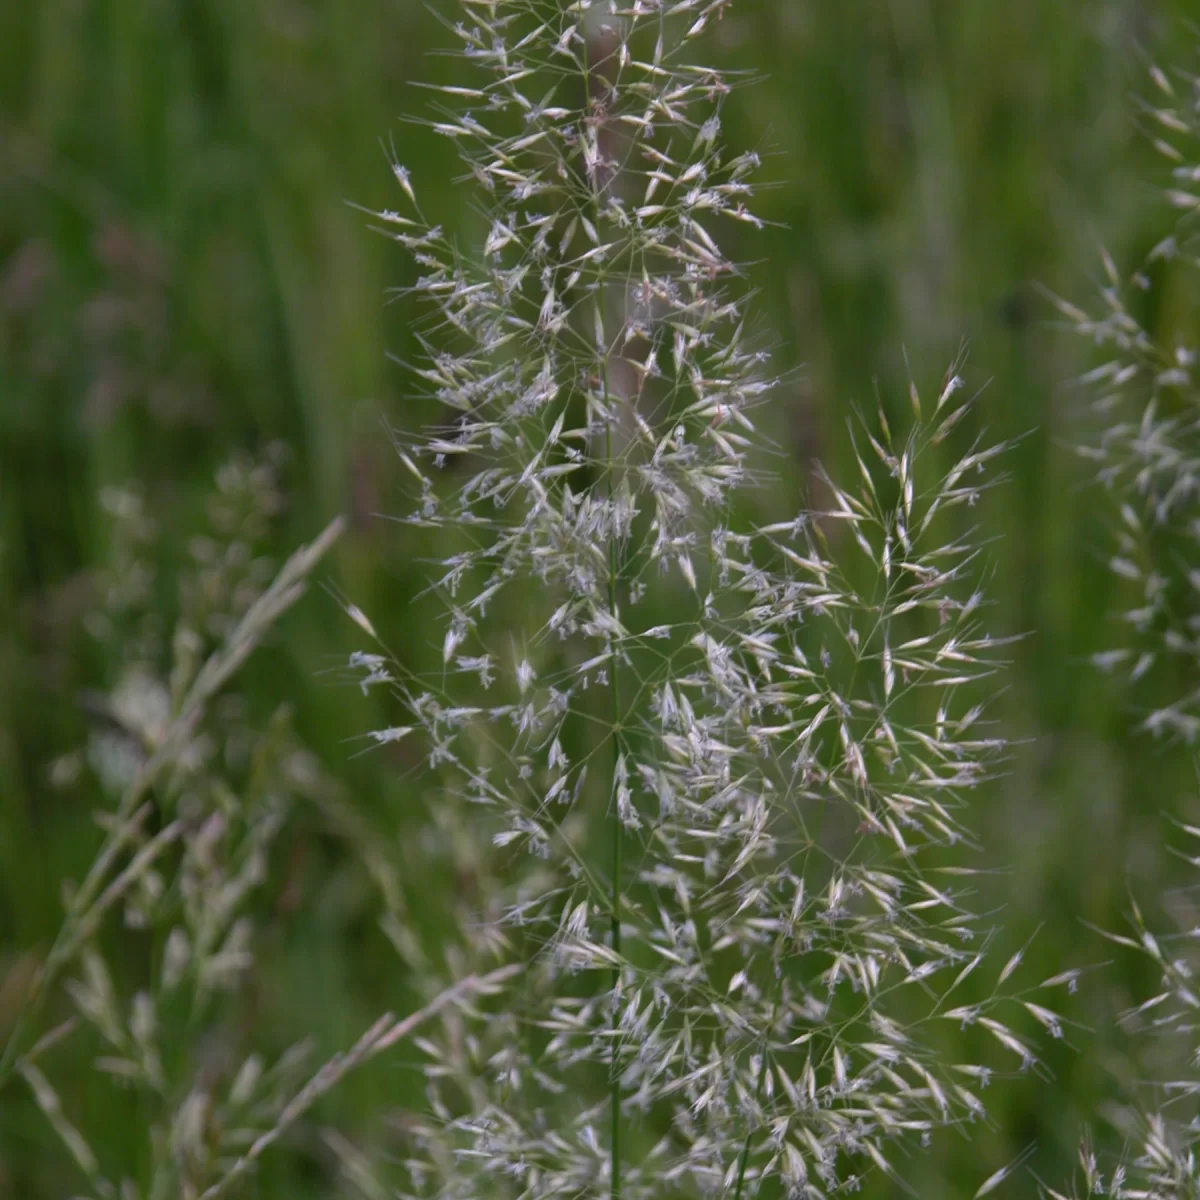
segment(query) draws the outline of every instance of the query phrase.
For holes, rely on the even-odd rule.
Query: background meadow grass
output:
[[[396,361],[413,359],[412,308],[386,291],[407,281],[401,258],[346,201],[377,208],[392,202],[393,182],[382,147],[394,138],[424,205],[467,239],[483,229],[446,146],[401,116],[424,111],[414,80],[447,81],[458,69],[435,17],[409,1],[44,0],[0,6],[0,1038],[10,1029],[25,982],[60,922],[60,881],[81,876],[97,847],[93,778],[51,768],[88,737],[83,693],[112,686],[115,665],[84,626],[113,547],[98,497],[104,487],[137,480],[162,528],[152,551],[165,613],[219,464],[279,440],[292,448],[270,550],[277,560],[343,510],[351,519],[327,578],[368,613],[399,657],[417,670],[440,662],[440,629],[423,621],[421,546],[378,515],[397,510],[399,487],[386,424],[415,428],[433,415]],[[1113,580],[1105,565],[1104,506],[1065,444],[1083,436],[1082,399],[1068,384],[1090,361],[1034,285],[1089,301],[1099,281],[1099,246],[1131,268],[1170,227],[1154,188],[1164,174],[1138,128],[1134,103],[1149,58],[1193,64],[1187,1],[1039,0],[941,5],[928,0],[744,1],[709,36],[709,62],[751,71],[759,81],[734,96],[725,126],[730,145],[761,150],[770,182],[756,210],[777,224],[728,248],[751,266],[761,330],[788,379],[768,424],[781,450],[772,502],[790,508],[814,460],[846,464],[845,424],[855,404],[904,405],[908,370],[930,391],[965,338],[969,383],[989,389],[981,408],[995,437],[1024,437],[1007,458],[1011,481],[981,504],[980,524],[992,535],[994,628],[1023,633],[994,712],[1017,743],[1008,774],[979,792],[970,820],[985,849],[964,857],[991,869],[979,907],[996,908],[998,963],[1039,930],[1027,953],[1029,981],[1113,956],[1086,924],[1119,928],[1133,891],[1153,913],[1173,876],[1163,813],[1195,813],[1190,756],[1132,734],[1139,701],[1083,661],[1112,642]],[[276,850],[244,1025],[276,1051],[307,1035],[326,1053],[347,1045],[385,1008],[404,1013],[421,992],[376,926],[378,903],[348,832],[316,808],[299,810]],[[426,805],[403,754],[363,750],[363,732],[390,723],[386,697],[362,692],[338,669],[361,640],[334,600],[314,589],[244,671],[251,724],[263,725],[281,701],[369,835],[409,867]],[[1068,1015],[1098,1030],[1087,1054],[1047,1047],[1056,1082],[997,1080],[988,1096],[997,1127],[941,1137],[907,1174],[920,1196],[962,1196],[1031,1143],[1037,1173],[1058,1181],[1125,1070],[1113,1017],[1153,982],[1120,959],[1084,981]],[[36,1107],[15,1087],[0,1098],[0,1197],[69,1196],[78,1182]],[[381,1112],[420,1102],[421,1082],[402,1050],[347,1082],[317,1116],[363,1137]],[[139,1112],[69,1053],[54,1063],[65,1105],[114,1160],[136,1141]],[[328,1159],[314,1139],[271,1158],[246,1195],[335,1196]],[[431,949],[445,932],[446,898],[471,887],[471,879],[401,871],[401,885]],[[1184,279],[1163,274],[1142,317],[1155,334],[1196,330],[1198,309]],[[947,1047],[978,1035],[947,1026]]]

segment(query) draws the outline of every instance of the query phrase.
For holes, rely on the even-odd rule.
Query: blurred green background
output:
[[[429,662],[440,636],[406,615],[423,570],[385,514],[403,503],[385,423],[414,428],[430,415],[396,358],[412,359],[411,308],[386,296],[407,268],[348,201],[376,208],[397,202],[382,143],[393,137],[427,208],[469,239],[479,227],[447,147],[401,119],[427,103],[412,83],[455,74],[438,21],[413,0],[9,0],[0,5],[0,1037],[11,1026],[22,982],[58,927],[61,881],[82,875],[98,842],[89,777],[56,787],[51,766],[88,736],[79,694],[112,686],[114,666],[85,628],[97,571],[113,553],[97,498],[104,487],[138,480],[164,532],[154,550],[165,580],[178,568],[217,467],[233,452],[284,441],[293,452],[271,548],[278,559],[340,511],[351,525],[327,573],[406,661]],[[847,0],[740,0],[706,43],[713,65],[753,69],[762,81],[734,95],[724,129],[733,145],[762,151],[767,181],[756,210],[778,224],[732,247],[752,268],[762,326],[787,377],[771,420],[796,468],[781,471],[779,503],[791,504],[812,460],[845,463],[850,406],[903,388],[908,368],[931,389],[965,338],[988,425],[1000,438],[1027,435],[1008,459],[1012,482],[987,500],[997,630],[1025,633],[994,711],[1018,742],[1009,774],[980,792],[972,818],[992,867],[979,906],[997,910],[999,962],[1031,935],[1029,979],[1112,957],[1084,922],[1119,928],[1132,890],[1162,889],[1164,812],[1187,812],[1194,778],[1187,755],[1134,737],[1135,701],[1083,662],[1112,641],[1103,507],[1064,444],[1080,436],[1079,397],[1067,385],[1089,360],[1034,285],[1090,302],[1099,278],[1099,246],[1131,268],[1170,227],[1153,189],[1163,172],[1136,126],[1134,102],[1150,59],[1190,62],[1189,0]],[[375,906],[350,849],[315,817],[289,834],[289,903],[272,909],[250,1020],[277,1049],[311,1033],[325,1052],[347,1044],[382,1010],[415,1003],[413,982],[374,926]],[[331,598],[314,589],[247,669],[243,689],[260,724],[286,699],[299,732],[382,843],[414,837],[423,811],[399,765],[351,741],[387,721],[386,705],[330,673],[362,639]],[[992,1084],[995,1125],[944,1138],[908,1172],[919,1196],[969,1196],[990,1172],[1030,1145],[1039,1175],[1058,1182],[1123,1072],[1112,1015],[1151,984],[1122,961],[1089,977],[1069,1014],[1095,1029],[1088,1054],[1053,1046],[1053,1088],[1027,1077]],[[0,1096],[0,1198],[67,1196],[77,1184],[43,1119],[16,1088]],[[350,1083],[317,1115],[355,1134],[381,1109],[418,1100],[414,1074],[385,1064]],[[73,1115],[123,1146],[137,1117],[80,1061],[59,1061],[57,1079]],[[246,1194],[303,1198],[334,1195],[321,1153],[280,1154]],[[1196,322],[1166,280],[1146,321],[1158,332]],[[421,880],[422,911],[435,938],[439,905]],[[998,1194],[1030,1194],[1028,1176]]]

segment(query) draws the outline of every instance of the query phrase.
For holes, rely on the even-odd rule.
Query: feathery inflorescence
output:
[[[96,814],[104,839],[85,878],[66,892],[64,920],[30,987],[20,1019],[0,1052],[0,1091],[22,1079],[97,1200],[200,1196],[285,1114],[303,1079],[304,1046],[270,1060],[236,1031],[231,1015],[254,959],[255,897],[267,882],[270,853],[294,800],[320,800],[330,785],[290,730],[285,707],[264,731],[249,727],[242,698],[227,687],[242,664],[305,589],[308,578],[341,531],[337,521],[277,570],[261,552],[267,525],[280,504],[275,452],[259,463],[238,457],[222,468],[210,499],[208,529],[189,543],[173,627],[164,622],[151,563],[159,528],[138,488],[109,489],[101,499],[112,525],[112,561],[88,624],[118,667],[111,689],[79,697],[95,723],[86,748],[57,762],[51,776],[63,787],[85,770],[95,774],[111,803]],[[139,1137],[128,1159],[117,1161],[110,1146],[99,1144],[55,1086],[56,1056],[66,1050],[87,1055],[116,1093],[139,1097]],[[47,1026],[46,1015],[67,1001],[75,1013],[63,1022]]]
[[[1091,314],[1062,299],[1054,301],[1073,328],[1097,345],[1105,360],[1081,378],[1098,417],[1099,436],[1080,448],[1112,500],[1114,545],[1108,562],[1124,601],[1117,643],[1094,655],[1095,666],[1122,676],[1141,703],[1141,729],[1191,747],[1200,731],[1200,446],[1198,350],[1188,319],[1163,336],[1154,334],[1145,315],[1150,300],[1162,301],[1168,284],[1193,283],[1200,237],[1200,78],[1185,71],[1150,68],[1151,98],[1141,104],[1140,113],[1154,146],[1172,166],[1166,201],[1181,214],[1173,232],[1154,247],[1144,265],[1126,282],[1106,252],[1100,310]],[[1200,1195],[1200,1168],[1196,1156],[1200,1062],[1193,943],[1197,925],[1193,899],[1181,892],[1172,899],[1182,921],[1179,933],[1155,933],[1135,903],[1128,933],[1107,935],[1111,941],[1147,958],[1161,977],[1160,989],[1125,1017],[1140,1032],[1132,1047],[1148,1082],[1145,1095],[1128,1097],[1122,1113],[1130,1147],[1122,1163],[1109,1170],[1086,1143],[1080,1157],[1083,1196],[1109,1195],[1130,1200],[1173,1200]],[[1196,866],[1197,826],[1180,823],[1179,831],[1193,842],[1183,856]]]
[[[1122,673],[1131,683],[1176,669],[1194,681],[1169,704],[1147,710],[1141,723],[1148,732],[1192,743],[1200,732],[1200,685],[1196,684],[1200,653],[1200,576],[1195,567],[1200,536],[1200,427],[1195,410],[1200,391],[1197,350],[1185,323],[1166,337],[1156,337],[1146,326],[1147,301],[1164,290],[1155,280],[1167,269],[1175,283],[1185,282],[1176,264],[1194,269],[1200,244],[1200,167],[1197,153],[1200,124],[1196,78],[1180,70],[1174,77],[1155,67],[1151,72],[1154,95],[1140,107],[1154,146],[1171,164],[1172,185],[1164,193],[1170,206],[1183,211],[1173,232],[1153,247],[1144,265],[1125,281],[1109,253],[1102,254],[1105,277],[1100,309],[1092,314],[1060,298],[1054,301],[1074,329],[1103,350],[1104,360],[1080,379],[1093,398],[1099,434],[1079,452],[1095,463],[1097,476],[1117,504],[1118,520],[1109,567],[1129,601],[1120,616],[1129,633],[1117,645],[1096,655],[1097,667]]]
[[[436,554],[429,587],[443,602],[440,674],[417,676],[377,643],[351,659],[363,685],[393,689],[405,715],[373,740],[417,744],[430,772],[430,810],[443,852],[469,865],[475,885],[445,967],[451,978],[501,962],[522,968],[500,1003],[447,1006],[438,1031],[422,1037],[430,1111],[402,1118],[402,1196],[752,1195],[824,1196],[893,1165],[896,1145],[981,1113],[987,1066],[939,1062],[927,1033],[940,1019],[980,1025],[1022,1069],[1036,1062],[1030,1043],[1001,1020],[999,988],[990,1002],[957,1005],[954,989],[981,964],[983,946],[965,894],[969,871],[951,868],[945,849],[964,840],[963,800],[1003,762],[1005,745],[980,712],[981,683],[998,668],[970,515],[1003,448],[986,440],[956,364],[927,402],[912,387],[899,435],[881,411],[852,430],[860,476],[852,487],[814,479],[814,506],[787,520],[742,527],[736,497],[770,458],[753,419],[776,386],[747,321],[748,287],[721,245],[732,229],[759,224],[750,208],[756,155],[725,150],[720,123],[733,80],[691,57],[726,0],[635,0],[631,3],[464,0],[453,33],[474,74],[440,90],[434,130],[456,143],[488,230],[469,248],[422,213],[419,180],[396,160],[401,205],[375,215],[415,261],[424,360],[412,369],[442,406],[442,424],[398,453],[415,495],[406,523]],[[1055,1014],[1029,1002],[1024,1012],[1056,1035]],[[363,1161],[344,1147],[348,1178],[362,1179]]]

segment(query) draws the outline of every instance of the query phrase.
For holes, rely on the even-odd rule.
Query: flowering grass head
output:
[[[1194,331],[1186,320],[1156,330],[1149,317],[1172,288],[1193,286],[1197,267],[1200,161],[1200,79],[1184,70],[1169,73],[1156,66],[1150,69],[1150,94],[1138,109],[1154,146],[1171,166],[1165,200],[1180,213],[1173,231],[1155,245],[1142,267],[1124,280],[1110,254],[1103,254],[1105,281],[1098,310],[1089,313],[1062,299],[1055,302],[1074,329],[1094,343],[1103,360],[1081,378],[1097,418],[1098,436],[1080,448],[1112,502],[1112,542],[1108,562],[1120,604],[1118,634],[1094,658],[1095,666],[1122,677],[1137,703],[1139,728],[1166,742],[1193,748],[1200,730],[1200,576],[1196,569],[1200,537],[1200,428],[1195,416],[1200,387]],[[1164,890],[1158,898],[1179,923],[1175,932],[1160,933],[1135,902],[1125,932],[1106,934],[1110,941],[1149,964],[1159,986],[1125,1015],[1125,1027],[1137,1033],[1132,1048],[1140,1082],[1118,1110],[1116,1123],[1128,1146],[1123,1162],[1106,1169],[1088,1146],[1083,1153],[1080,1194],[1170,1198],[1196,1195],[1200,1185],[1196,1154],[1200,1048],[1197,1038],[1194,941],[1195,908],[1192,890]],[[1197,866],[1194,843],[1200,829],[1177,821],[1183,860]]]
[[[471,863],[478,890],[446,968],[452,975],[498,959],[521,967],[504,1003],[482,1012],[447,1009],[440,1036],[423,1038],[430,1113],[405,1119],[404,1194],[446,1197],[688,1194],[825,1196],[875,1171],[895,1175],[894,1148],[980,1114],[987,1066],[939,1062],[925,1033],[940,1019],[979,1024],[1022,1069],[1036,1064],[1031,1044],[1001,1019],[998,996],[959,1005],[954,992],[983,960],[963,872],[944,853],[967,836],[964,802],[1005,757],[981,704],[1002,643],[988,633],[979,544],[969,515],[1003,447],[988,442],[956,365],[927,399],[912,387],[901,431],[881,411],[854,428],[859,478],[814,480],[811,507],[777,522],[739,527],[736,498],[771,462],[754,417],[778,385],[750,331],[747,283],[720,247],[732,227],[758,225],[751,208],[757,156],[724,148],[720,120],[733,82],[694,56],[725,3],[542,4],[465,0],[454,33],[474,74],[440,91],[434,129],[457,145],[487,231],[467,246],[421,212],[419,177],[397,161],[400,208],[375,214],[415,261],[424,360],[412,368],[442,408],[439,424],[415,442],[396,436],[413,503],[404,521],[434,552],[429,591],[442,600],[441,670],[420,676],[376,645],[352,660],[364,684],[391,686],[405,714],[375,740],[418,742],[435,785],[429,802],[445,851]],[[1061,1034],[1055,1014],[1029,1001],[1025,1015]]]
[[[1171,287],[1181,291],[1194,281],[1198,246],[1197,146],[1200,126],[1195,105],[1196,78],[1181,70],[1170,76],[1157,66],[1150,71],[1152,94],[1139,108],[1153,144],[1170,165],[1171,184],[1164,190],[1167,203],[1181,213],[1174,230],[1153,247],[1145,263],[1126,280],[1109,254],[1103,253],[1104,280],[1100,307],[1091,313],[1061,299],[1055,302],[1075,330],[1098,346],[1104,359],[1081,378],[1096,415],[1097,436],[1079,452],[1095,464],[1097,476],[1113,500],[1117,516],[1109,565],[1124,608],[1119,617],[1125,633],[1095,657],[1100,668],[1123,675],[1134,688],[1155,678],[1172,693],[1169,703],[1145,706],[1141,722],[1146,731],[1192,744],[1200,731],[1200,694],[1191,682],[1178,687],[1180,673],[1194,680],[1200,656],[1200,577],[1195,573],[1200,489],[1200,428],[1194,410],[1200,391],[1196,345],[1185,320],[1159,334],[1150,327],[1148,303]]]

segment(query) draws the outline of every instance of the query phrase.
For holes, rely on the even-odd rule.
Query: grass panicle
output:
[[[433,557],[426,603],[441,604],[441,670],[416,673],[375,639],[350,662],[364,687],[388,687],[403,715],[374,740],[412,745],[429,772],[431,821],[476,881],[445,966],[446,979],[499,962],[521,967],[502,1004],[473,1016],[455,1009],[421,1039],[430,1108],[402,1120],[400,1195],[437,1197],[702,1194],[828,1195],[875,1171],[899,1178],[896,1148],[980,1115],[989,1066],[940,1061],[927,1034],[942,1020],[979,1025],[1018,1070],[1037,1067],[1032,1043],[1004,1017],[1001,985],[985,1002],[956,1004],[955,988],[981,964],[985,938],[970,909],[970,871],[952,870],[947,851],[967,839],[964,799],[1004,763],[1007,747],[982,706],[1004,652],[989,630],[980,537],[969,516],[1005,447],[989,440],[957,362],[927,397],[912,386],[895,432],[883,408],[853,426],[859,475],[849,487],[822,475],[805,510],[768,523],[746,523],[741,497],[765,477],[773,457],[754,420],[778,386],[753,328],[746,275],[721,247],[738,230],[753,232],[756,155],[725,148],[721,115],[736,82],[695,56],[727,5],[683,0],[621,5],[468,0],[450,29],[472,74],[441,90],[432,127],[456,146],[480,213],[479,238],[458,238],[422,212],[420,175],[395,159],[399,206],[374,215],[412,259],[424,358],[409,368],[440,403],[444,420],[415,441],[394,435],[413,503],[401,520]]]
[[[1153,145],[1170,166],[1164,201],[1179,214],[1172,232],[1154,246],[1143,265],[1126,280],[1108,253],[1102,254],[1104,281],[1099,306],[1091,312],[1059,299],[1054,302],[1071,327],[1094,344],[1101,361],[1079,380],[1094,412],[1095,437],[1078,447],[1111,502],[1112,543],[1107,560],[1120,606],[1113,643],[1094,654],[1095,667],[1124,681],[1142,731],[1193,752],[1200,729],[1200,536],[1200,364],[1193,317],[1200,244],[1200,78],[1182,69],[1169,72],[1153,65],[1139,115]],[[1075,1196],[1182,1197],[1200,1194],[1197,1153],[1200,1112],[1200,1040],[1196,1018],[1200,1003],[1195,987],[1195,896],[1189,888],[1157,897],[1179,923],[1172,933],[1157,932],[1134,901],[1126,932],[1104,934],[1125,953],[1144,959],[1158,980],[1157,990],[1122,1016],[1140,1085],[1122,1099],[1115,1122],[1128,1147],[1121,1162],[1110,1166],[1085,1143]],[[1194,303],[1179,308],[1180,321],[1167,323],[1167,333],[1153,334],[1147,317],[1152,304],[1163,303],[1168,285]],[[1176,831],[1186,844],[1176,850],[1192,867],[1200,864],[1195,845],[1200,828],[1177,819]]]

